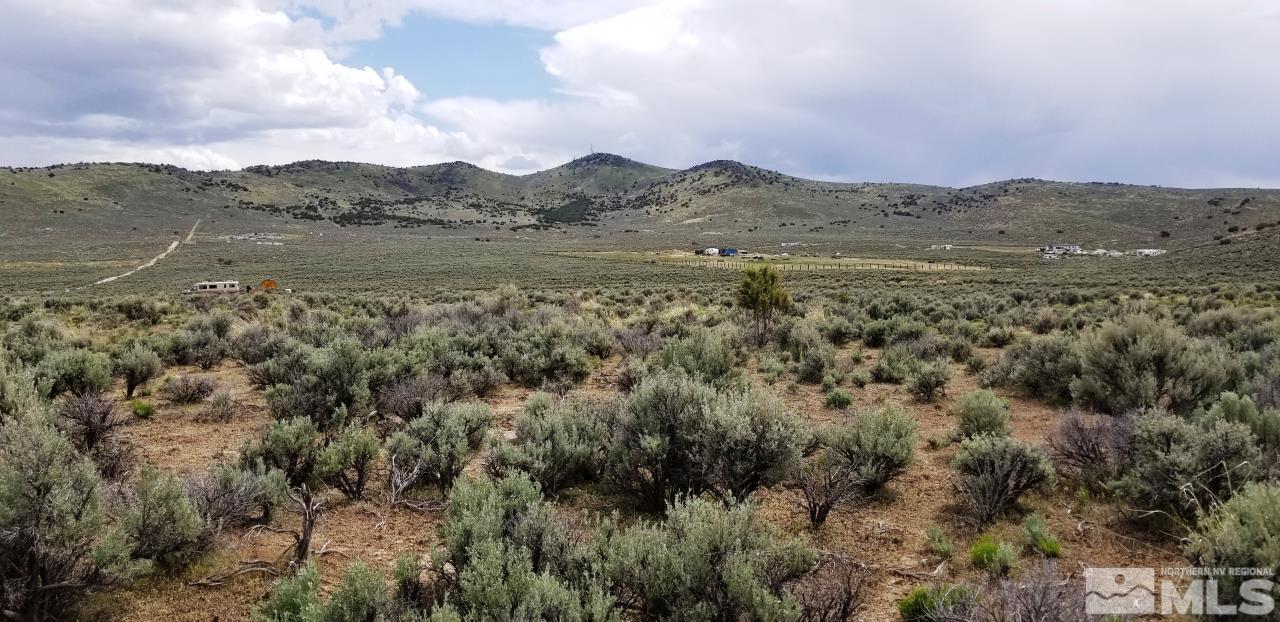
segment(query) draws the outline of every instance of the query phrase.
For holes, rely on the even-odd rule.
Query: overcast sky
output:
[[[968,185],[1015,177],[1188,186],[1280,186],[1280,1],[1255,0],[417,0],[0,0],[0,165],[26,165],[82,161],[149,161],[210,170],[317,158],[408,165],[460,160],[514,173],[552,167],[596,149],[678,169],[725,157],[812,178]]]

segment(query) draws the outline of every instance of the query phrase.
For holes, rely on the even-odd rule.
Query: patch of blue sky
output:
[[[547,73],[539,58],[539,50],[553,43],[553,33],[499,24],[474,24],[420,15],[408,15],[399,26],[386,27],[380,39],[356,43],[342,62],[350,66],[392,67],[429,98],[468,96],[504,99],[547,98],[555,96],[555,79]]]

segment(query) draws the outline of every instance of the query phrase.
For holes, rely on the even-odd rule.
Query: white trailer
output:
[[[240,286],[238,281],[207,281],[193,284],[185,293],[236,293],[240,291]]]

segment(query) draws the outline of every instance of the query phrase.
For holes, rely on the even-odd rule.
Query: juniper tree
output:
[[[738,305],[751,311],[756,343],[761,346],[765,341],[774,317],[778,312],[791,306],[791,297],[782,287],[779,273],[774,267],[764,266],[747,270],[737,292],[737,301]]]

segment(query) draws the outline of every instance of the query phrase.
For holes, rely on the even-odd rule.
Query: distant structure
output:
[[[719,256],[719,249],[715,247],[710,247],[703,250],[701,254],[708,256]]]
[[[953,250],[953,244],[934,244],[929,247],[929,250]]]
[[[1055,244],[1051,245],[1039,247],[1038,251],[1044,255],[1065,255],[1082,254],[1082,247],[1078,244]]]
[[[186,292],[189,293],[208,293],[212,294],[223,293],[236,293],[240,291],[240,286],[238,281],[208,281],[194,283]]]
[[[719,249],[719,255],[726,257],[734,257],[738,255],[738,249],[729,247]]]
[[[1092,250],[1080,250],[1077,245],[1052,245],[1038,248],[1041,257],[1045,259],[1059,259],[1071,255],[1077,255],[1089,257],[1120,258],[1127,256],[1134,257],[1154,257],[1168,253],[1166,249],[1138,249],[1127,251],[1123,251],[1099,248]]]

